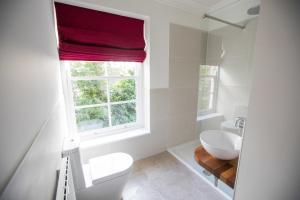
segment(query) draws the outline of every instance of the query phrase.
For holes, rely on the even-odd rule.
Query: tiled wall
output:
[[[225,118],[233,118],[236,106],[244,105],[248,105],[252,75],[252,55],[254,50],[254,46],[256,30],[256,19],[250,21],[246,22],[246,28],[242,30],[229,26],[209,32],[207,44],[207,56],[206,58],[207,64],[216,65],[220,65],[220,78],[217,111],[224,114]]]
[[[197,138],[196,126],[197,124],[196,120],[197,116],[197,105],[199,65],[205,63],[207,33],[199,30],[173,24],[170,24],[170,48],[169,57],[170,61],[169,74],[169,131],[167,135],[167,146],[169,147],[186,142]]]

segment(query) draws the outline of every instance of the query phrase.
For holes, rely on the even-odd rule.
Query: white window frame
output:
[[[66,107],[68,122],[69,129],[71,130],[71,135],[78,135],[82,138],[91,138],[97,136],[104,136],[124,132],[137,129],[144,128],[145,124],[144,99],[144,80],[143,63],[136,63],[136,72],[135,76],[98,76],[76,77],[71,77],[69,62],[67,61],[61,61],[62,73],[62,78]],[[128,103],[131,102],[136,102],[136,122],[119,125],[111,126],[111,121],[110,106],[108,106],[109,118],[109,127],[102,128],[83,131],[77,131],[75,111],[76,108],[94,107],[120,104]],[[107,80],[107,93],[108,101],[107,103],[82,106],[76,106],[73,99],[72,80]],[[127,101],[117,102],[110,102],[109,89],[109,80],[125,80],[128,79],[136,79],[136,99]],[[87,61],[80,61],[83,62],[89,62]]]
[[[212,99],[213,97],[212,107],[211,109],[200,111],[200,113],[197,109],[197,116],[202,116],[207,115],[212,113],[216,113],[217,109],[217,103],[218,93],[219,85],[220,71],[220,67],[218,66],[213,66],[218,68],[217,74],[215,75],[201,75],[200,70],[201,66],[210,66],[208,65],[200,65],[199,70],[199,83],[201,79],[209,78],[213,78],[214,80],[214,88],[212,93],[211,91]],[[198,99],[199,97],[199,92],[200,88],[198,88]]]

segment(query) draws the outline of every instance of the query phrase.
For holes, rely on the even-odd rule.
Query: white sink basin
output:
[[[241,149],[241,145],[242,139],[241,137],[235,134],[228,132],[220,130],[207,130],[209,131],[205,131],[200,134],[200,139],[201,143],[206,151],[213,156],[219,159],[226,160],[231,160],[237,158]]]

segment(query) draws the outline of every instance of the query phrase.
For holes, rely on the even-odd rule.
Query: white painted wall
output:
[[[254,72],[252,89],[249,106],[248,121],[244,138],[236,188],[235,200],[296,200],[300,199],[300,178],[299,174],[300,164],[300,158],[299,154],[300,150],[300,125],[299,121],[300,117],[300,58],[299,54],[300,50],[300,42],[299,38],[300,32],[299,22],[300,16],[300,2],[295,0],[263,0],[257,29],[256,44],[254,58]]]
[[[65,113],[63,101],[62,99],[55,107],[53,111],[43,123],[41,129],[37,135],[22,161],[0,197],[1,200],[50,200],[54,199],[56,193],[57,175],[57,169],[59,168],[59,164],[61,160],[61,152],[63,139],[67,131]]]
[[[1,1],[0,12],[0,41],[1,45],[0,50],[0,125],[1,129],[0,140],[0,192],[5,187],[24,157],[23,164],[18,170],[18,174],[5,194],[4,199],[51,199],[54,193],[55,181],[55,171],[60,153],[60,147],[62,143],[62,132],[59,123],[58,112],[55,108],[59,97],[59,67],[52,15],[52,8],[51,1],[28,0],[26,1],[13,1],[5,0]],[[32,143],[39,134],[37,145],[32,146]],[[50,117],[49,124],[45,123]],[[53,110],[55,114],[52,115]]]

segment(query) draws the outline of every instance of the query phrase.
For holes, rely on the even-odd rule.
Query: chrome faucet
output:
[[[235,127],[240,129],[240,130],[243,136],[245,130],[246,122],[246,118],[244,117],[236,117],[235,120],[236,120],[235,123]]]

